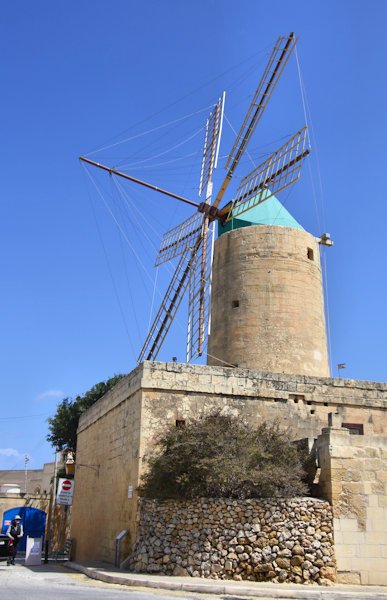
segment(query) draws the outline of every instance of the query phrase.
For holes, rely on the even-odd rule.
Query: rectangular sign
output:
[[[74,480],[65,478],[59,478],[57,491],[56,504],[61,505],[72,505],[73,494],[74,490]]]
[[[26,547],[26,551],[25,564],[29,566],[40,565],[42,561],[41,557],[42,551],[42,537],[34,538],[27,536]]]

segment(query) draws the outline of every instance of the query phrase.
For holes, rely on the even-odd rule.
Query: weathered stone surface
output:
[[[286,558],[281,558],[281,557],[276,559],[276,562],[279,568],[280,567],[282,569],[289,569],[290,565],[290,560]]]
[[[302,556],[296,555],[290,559],[291,566],[301,566],[304,561]],[[316,562],[317,564],[317,561]]]
[[[334,567],[324,566],[326,567],[321,567],[320,572],[321,577],[322,577],[331,581],[335,581],[336,579],[336,570]]]
[[[212,365],[227,364],[268,371],[329,377],[329,369],[325,325],[321,268],[319,258],[318,240],[308,232],[293,228],[260,225],[260,227],[245,227],[225,233],[215,241],[211,303],[212,324],[208,352],[208,363]],[[231,299],[237,300],[237,309],[233,305]],[[308,258],[308,251],[314,259]]]
[[[321,540],[322,527],[332,530],[332,513],[328,503],[311,498],[267,499],[241,501],[224,499],[201,499],[194,501],[158,501],[142,499],[138,535],[131,559],[131,568],[136,571],[155,572],[177,575],[184,574],[221,579],[315,583],[334,580],[335,571],[333,538]],[[192,529],[186,526],[194,523],[203,524]],[[230,515],[233,523],[227,523],[226,515]],[[248,538],[253,531],[254,541]],[[244,539],[252,543],[240,543]]]

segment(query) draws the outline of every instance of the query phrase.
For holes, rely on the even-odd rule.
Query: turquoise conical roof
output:
[[[257,225],[269,225],[287,227],[303,230],[304,229],[294,218],[275,196],[271,196],[269,199],[265,200],[256,206],[237,216],[223,225],[218,221],[218,236],[226,232],[243,227]]]

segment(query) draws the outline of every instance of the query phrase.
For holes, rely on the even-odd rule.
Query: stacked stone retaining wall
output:
[[[224,579],[264,581],[326,584],[336,579],[331,505],[327,502],[310,498],[275,499],[274,500],[260,499],[237,500],[227,499],[203,499],[191,501],[181,501],[173,500],[161,501],[142,499],[137,540],[132,553],[130,564],[134,571]]]

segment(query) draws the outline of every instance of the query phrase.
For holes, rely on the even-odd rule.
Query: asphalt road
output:
[[[44,565],[37,567],[26,567],[21,562],[13,566],[7,566],[5,562],[0,562],[0,600],[83,600],[180,600],[213,600],[218,597],[204,594],[187,594],[171,592],[165,593],[154,591],[129,588],[125,586],[105,583],[90,579],[82,574],[73,572],[59,565]]]

